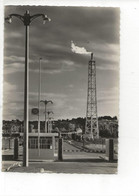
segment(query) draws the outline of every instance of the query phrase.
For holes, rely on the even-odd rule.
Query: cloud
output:
[[[23,33],[21,31],[21,33],[16,31],[14,32],[10,32],[7,36],[6,34],[5,39],[12,38],[17,38],[15,39],[19,38],[22,38],[23,37]]]
[[[65,72],[74,71],[75,69],[78,65],[74,65],[76,64],[71,60],[65,59],[55,60],[57,59],[51,59],[53,60],[42,61],[41,68],[43,74],[59,74]],[[36,68],[33,62],[31,63],[30,64],[30,70],[31,72],[35,72],[38,73],[38,65]]]
[[[98,97],[97,95],[98,101],[99,102],[103,102],[101,103],[116,101],[118,102],[119,98],[119,90],[117,86],[107,89],[103,89],[99,90],[99,92],[97,93]]]
[[[73,53],[82,54],[91,54],[91,52],[89,52],[83,47],[79,47],[75,45],[73,41],[71,41],[71,50]]]
[[[42,61],[41,65],[41,69],[43,73],[53,74],[57,74],[68,71],[74,71],[77,66],[78,66],[74,61],[69,59],[66,57],[62,59],[47,59],[43,58]],[[4,68],[5,66],[4,72],[5,74],[9,74],[17,72],[24,72],[25,68],[24,67],[25,59],[24,57],[16,56],[5,56],[4,61]],[[29,69],[31,72],[35,72],[38,73],[39,65],[39,56],[37,60],[33,55],[31,59],[29,59]]]
[[[68,86],[69,88],[73,88],[75,86],[73,84],[69,84]]]

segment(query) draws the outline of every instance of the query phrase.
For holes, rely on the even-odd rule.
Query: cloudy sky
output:
[[[51,100],[55,103],[53,105],[49,104],[47,109],[53,111],[55,119],[79,117],[85,117],[86,113],[88,69],[88,62],[90,59],[90,52],[93,52],[96,61],[97,73],[97,94],[98,116],[110,115],[111,116],[118,116],[118,97],[119,75],[119,24],[120,10],[117,8],[69,7],[21,6],[7,6],[5,9],[5,17],[12,13],[15,13],[23,15],[27,9],[29,10],[31,15],[39,13],[47,14],[51,18],[51,22],[47,22],[44,26],[41,18],[35,19],[30,26],[30,54],[29,75],[30,79],[29,90],[29,103],[30,109],[29,114],[30,120],[34,120],[38,117],[31,115],[31,108],[37,107],[38,103],[39,57],[42,58],[41,86],[41,100]],[[12,24],[5,23],[4,36],[4,76],[3,115],[3,119],[19,119],[23,120],[24,84],[24,26],[20,20],[13,18]],[[41,107],[41,119],[44,119],[44,106],[42,102]]]

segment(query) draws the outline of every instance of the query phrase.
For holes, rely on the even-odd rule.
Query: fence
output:
[[[64,139],[64,141],[78,148],[79,150],[76,152],[80,151],[91,152],[96,152],[105,153],[106,151],[106,140],[108,139],[104,138],[101,138],[97,139],[85,139],[78,141],[75,139],[70,140]],[[114,141],[114,153],[116,153],[117,155],[118,151],[118,139],[113,139]],[[65,149],[65,151],[68,151],[68,149]]]

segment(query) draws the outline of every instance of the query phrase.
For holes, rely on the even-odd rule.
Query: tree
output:
[[[69,123],[68,129],[71,133],[71,131],[75,131],[75,124]]]
[[[117,120],[117,116],[115,116],[114,115],[113,120]]]

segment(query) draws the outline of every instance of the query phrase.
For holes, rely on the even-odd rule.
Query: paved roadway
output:
[[[65,160],[69,160],[78,161],[78,160],[82,161],[91,160],[91,158],[93,162],[93,159],[99,159],[100,161],[100,156],[104,155],[104,153],[93,153],[81,151],[80,149],[75,147],[75,146],[72,145],[72,141],[71,144],[67,142],[64,141],[63,144],[63,159]]]

